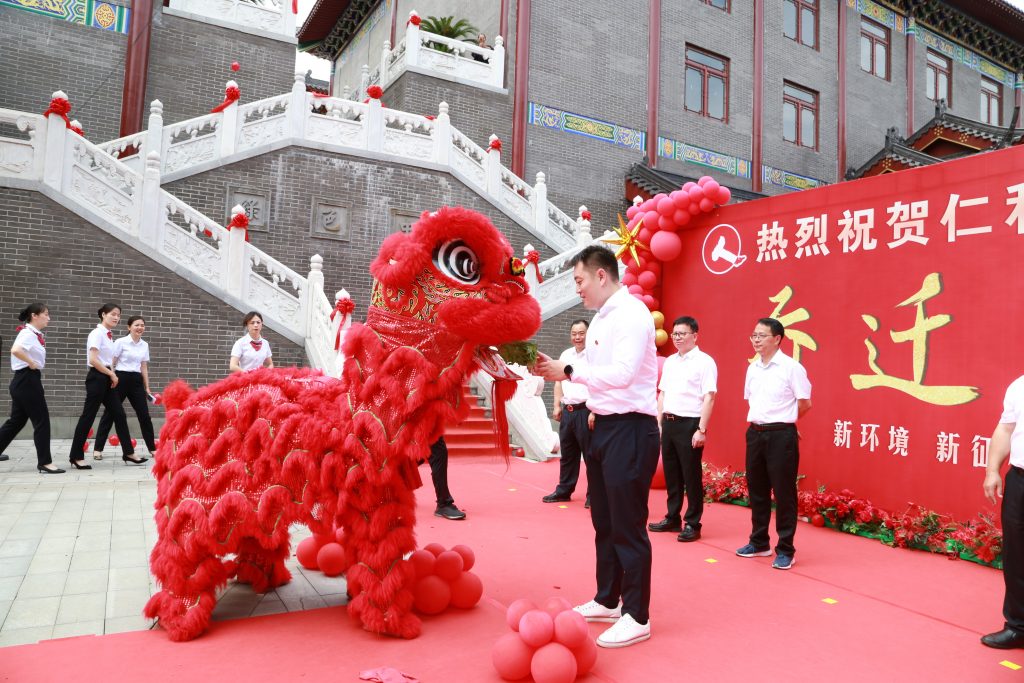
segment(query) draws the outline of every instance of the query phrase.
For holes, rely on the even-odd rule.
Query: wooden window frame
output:
[[[945,99],[947,107],[953,107],[953,97],[952,60],[948,57],[928,48],[926,51],[925,66],[926,64],[926,98],[936,102],[940,99],[938,91],[938,73],[946,74],[947,90]],[[927,83],[934,80],[934,97],[927,97]],[[945,68],[941,68],[928,58],[933,57],[943,62]]]
[[[1002,98],[1003,92],[1003,85],[994,80],[983,76],[981,79],[981,84],[979,89],[980,93],[986,100],[986,115],[991,112],[991,105],[993,101],[996,103],[996,121],[980,119],[982,123],[986,123],[990,125],[1001,126],[1002,108],[1003,102]],[[995,93],[985,88],[986,83],[990,85],[995,89]]]
[[[723,11],[727,13],[731,13],[731,0],[725,0],[725,8],[718,7],[713,4],[713,0],[699,0],[704,4]]]
[[[783,107],[787,104],[793,105],[796,109],[796,117],[795,124],[796,140],[789,140],[785,138],[785,132],[783,127],[783,137],[784,141],[809,149],[818,150],[819,139],[820,103],[820,93],[784,80],[783,87]],[[812,111],[814,116],[814,145],[805,145],[802,136],[803,131],[802,124],[802,113],[805,109]],[[814,103],[809,103],[802,99],[789,95],[786,91],[787,87],[811,95]]]
[[[697,47],[687,44],[684,49],[684,94],[683,98],[684,110],[697,114],[705,118],[728,123],[729,119],[729,82],[730,60],[725,57]],[[709,114],[708,101],[709,86],[708,88],[709,75],[721,78],[724,84],[723,101],[723,117],[720,119]],[[691,68],[701,72],[701,110],[688,109],[686,102],[686,75]],[[703,63],[691,60],[688,54],[692,51],[699,53],[713,59],[722,61],[725,65],[724,70],[719,70]]]
[[[790,3],[794,5],[796,10],[796,37],[785,35],[785,26],[783,26],[783,36],[803,46],[818,51],[819,47],[820,25],[819,0],[784,0],[784,3]],[[813,45],[808,45],[803,42],[803,9],[808,9],[815,15]]]
[[[861,17],[860,37],[868,39],[871,45],[870,55],[871,61],[871,70],[865,70],[861,64],[861,70],[887,81],[891,81],[891,57],[892,49],[890,29],[866,17]],[[879,44],[885,45],[885,77],[879,76],[876,72],[875,47]],[[885,36],[884,40],[864,28],[866,24],[883,32]]]

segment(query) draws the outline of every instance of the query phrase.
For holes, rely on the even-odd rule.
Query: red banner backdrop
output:
[[[899,513],[911,502],[964,519],[991,508],[981,495],[988,443],[1000,414],[1005,387],[1024,371],[1021,293],[1024,289],[1024,148],[1013,148],[934,166],[724,207],[681,232],[683,255],[665,265],[661,300],[668,330],[677,315],[693,315],[700,323],[699,346],[714,357],[719,367],[719,389],[704,460],[743,470],[746,405],[742,395],[746,367],[753,354],[748,338],[759,317],[776,317],[788,327],[782,349],[803,363],[813,384],[812,409],[800,422],[802,490],[846,488],[882,507]]]

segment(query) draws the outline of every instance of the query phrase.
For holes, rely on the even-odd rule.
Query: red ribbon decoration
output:
[[[240,88],[236,85],[230,85],[226,87],[225,94],[225,98],[223,102],[212,109],[211,108],[211,113],[219,113],[235,102],[239,100],[240,96]]]
[[[250,343],[253,349],[257,351],[261,349],[263,341],[261,340],[251,340]]]
[[[106,334],[107,338],[112,341],[113,340],[112,331],[108,330]]]
[[[368,96],[370,98],[379,100],[382,96],[383,92],[381,86],[375,84],[368,87],[366,93]]]
[[[582,211],[580,215],[581,219],[589,221],[591,220],[591,212],[587,210],[583,211]]]
[[[45,347],[45,339],[43,334],[34,330],[32,330],[37,337],[41,345],[41,346]],[[21,325],[16,328],[15,332],[19,332],[28,327],[25,325]]]
[[[70,102],[66,99],[60,97],[51,99],[48,109],[42,114],[45,117],[52,113],[59,115],[64,121],[66,125],[66,128],[70,128],[70,121],[67,115],[70,112],[71,108]]]
[[[421,23],[422,19],[418,14],[413,14],[407,21],[407,26],[411,24],[418,27]]]
[[[83,128],[79,125],[70,124],[68,127],[71,131],[77,134],[82,137],[84,137],[84,133]]]
[[[538,284],[544,281],[539,269],[540,253],[536,250],[531,250],[526,255],[526,261],[534,266],[537,278]]]
[[[298,8],[298,0],[293,0],[292,3],[292,12],[293,14],[297,14]]]
[[[489,142],[489,148],[500,152],[502,148],[502,144],[500,138],[495,138]]]
[[[340,313],[342,317],[339,323],[336,335],[335,346],[336,351],[340,350],[340,343],[341,331],[346,318],[354,311],[355,305],[351,298],[341,298],[336,301],[336,305],[330,316],[330,320],[334,320],[337,314]]]
[[[236,228],[245,230],[245,241],[249,243],[249,235],[247,230],[249,223],[249,219],[245,213],[239,213],[233,215],[230,221],[226,227],[229,231]]]

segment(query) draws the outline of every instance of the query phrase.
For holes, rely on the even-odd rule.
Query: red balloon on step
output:
[[[111,446],[118,446],[120,443],[119,436],[118,438],[116,435],[109,437],[108,442]]]
[[[131,440],[131,444],[133,448],[137,445],[137,440],[133,438]]]

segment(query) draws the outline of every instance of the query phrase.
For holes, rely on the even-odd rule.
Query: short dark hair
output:
[[[696,319],[690,316],[681,316],[673,321],[673,328],[678,325],[684,325],[688,327],[692,333],[696,333],[700,330]]]
[[[589,324],[586,320],[582,319],[575,319],[577,320],[573,320],[570,326],[570,329],[578,324],[582,324],[585,328],[589,328]]]
[[[145,323],[145,319],[140,315],[136,315],[128,318],[127,323],[128,328],[135,322],[140,320]]]
[[[259,312],[255,311],[249,311],[244,317],[242,321],[242,327],[245,328],[249,323],[252,319],[258,317],[262,323],[263,321],[263,316]]]
[[[21,322],[26,323],[30,322],[33,316],[42,314],[48,310],[47,306],[43,303],[39,302],[34,302],[25,307],[22,311],[19,312],[18,319]]]
[[[618,282],[619,277],[618,268],[618,263],[612,251],[604,246],[591,244],[581,251],[571,260],[570,265],[574,268],[577,264],[582,263],[584,267],[591,270],[602,269],[606,271],[613,282]]]
[[[757,321],[757,325],[762,325],[767,327],[771,330],[772,336],[784,336],[785,332],[785,327],[781,322],[773,318],[762,318]]]
[[[103,305],[97,312],[98,317],[102,320],[102,317],[106,314],[116,309],[121,311],[121,306],[116,303],[108,302]]]

